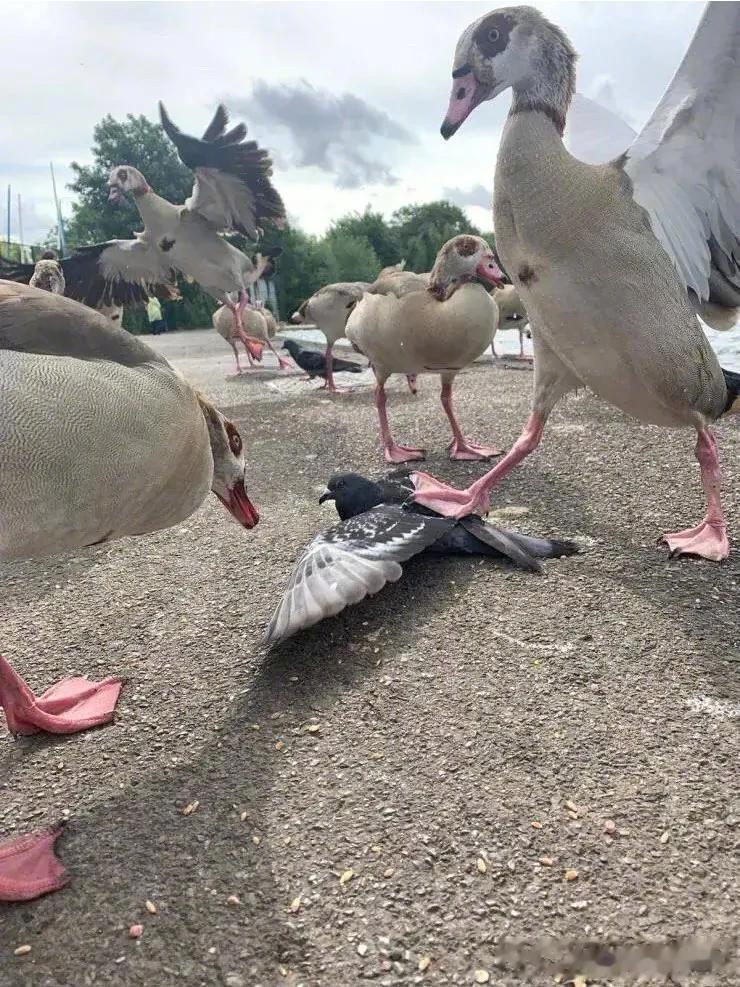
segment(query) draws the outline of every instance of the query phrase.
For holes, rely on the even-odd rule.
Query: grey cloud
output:
[[[289,133],[293,146],[293,163],[299,167],[316,166],[333,175],[339,188],[356,188],[367,183],[387,185],[395,184],[397,180],[375,146],[378,141],[388,141],[406,145],[416,143],[415,136],[385,113],[362,99],[349,93],[338,95],[315,88],[305,81],[297,85],[275,84],[262,80],[256,80],[252,95],[246,99],[232,98],[227,101],[233,110],[260,124],[285,128]]]
[[[485,188],[482,184],[477,184],[466,190],[456,187],[446,187],[443,191],[443,198],[463,208],[466,206],[478,206],[490,210],[492,207],[492,190]]]

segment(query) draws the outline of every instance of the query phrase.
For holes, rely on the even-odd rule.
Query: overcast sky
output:
[[[338,215],[370,205],[387,213],[403,204],[447,196],[462,205],[476,225],[491,228],[490,201],[495,153],[509,103],[508,93],[478,109],[454,139],[445,144],[438,133],[449,96],[451,63],[456,40],[467,24],[494,6],[469,2],[319,3],[18,3],[1,0],[3,15],[2,63],[5,96],[0,121],[0,229],[5,236],[5,188],[13,185],[12,232],[17,235],[16,193],[22,193],[26,243],[41,237],[55,223],[48,162],[54,161],[65,216],[71,209],[69,161],[88,162],[93,127],[108,111],[116,118],[142,113],[155,120],[158,99],[163,99],[176,123],[186,132],[201,133],[220,99],[274,157],[276,183],[291,217],[309,232],[320,232]],[[579,53],[578,90],[603,99],[637,128],[645,121],[679,63],[704,8],[702,3],[560,3],[539,3],[540,10],[566,30]]]

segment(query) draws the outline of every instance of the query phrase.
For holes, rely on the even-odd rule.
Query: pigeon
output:
[[[397,472],[380,481],[373,481],[355,473],[340,473],[332,476],[318,503],[332,500],[342,522],[314,536],[297,562],[264,636],[265,643],[274,644],[378,592],[388,582],[396,582],[402,574],[402,563],[420,553],[463,556],[482,555],[508,561],[529,572],[541,572],[540,560],[576,554],[580,550],[574,542],[531,537],[490,525],[474,514],[459,519],[447,518],[408,500],[415,490],[408,474]]]
[[[287,350],[294,361],[310,378],[321,377],[326,381],[327,377],[327,362],[324,354],[304,348],[294,339],[285,339],[282,345]],[[335,357],[333,361],[333,370],[339,372],[361,373],[366,368],[362,365],[352,361],[342,360]]]

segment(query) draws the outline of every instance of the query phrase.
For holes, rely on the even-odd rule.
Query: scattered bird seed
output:
[[[306,731],[310,733],[315,733],[319,732],[321,728],[319,724],[310,724],[306,727]]]
[[[144,927],[142,924],[138,923],[130,926],[128,933],[129,937],[133,939],[139,939],[143,935]]]
[[[578,871],[574,869],[567,869],[564,876],[566,881],[573,881],[577,879],[579,875]]]
[[[153,915],[157,914],[157,908],[155,904],[150,900],[146,900],[145,905],[146,909],[149,913]]]
[[[537,830],[539,830],[543,828],[543,826],[542,822],[536,820],[531,822],[531,827]]]
[[[660,844],[665,844],[669,841],[670,835],[668,831],[666,831],[661,835],[660,840]]]
[[[185,806],[181,811],[182,815],[188,816],[197,810],[199,803],[198,799],[194,801]]]
[[[539,863],[543,866],[547,867],[551,867],[554,863],[554,858],[545,856],[539,858]]]
[[[289,911],[293,913],[297,913],[300,909],[302,904],[302,900],[300,896],[298,896],[292,900],[289,906]]]
[[[17,947],[14,951],[14,956],[21,956],[26,955],[31,952],[32,948],[30,944],[24,944]]]
[[[388,878],[392,877],[395,872],[394,868],[393,867],[387,867],[383,874],[384,878]]]
[[[418,971],[423,972],[430,966],[431,962],[431,957],[424,955],[419,958],[418,965]]]
[[[606,834],[613,835],[617,829],[616,824],[612,819],[607,819],[604,824],[604,831]]]
[[[480,873],[485,874],[487,871],[487,865],[485,859],[480,856],[477,860],[477,868]]]
[[[357,952],[362,958],[366,955],[368,951],[368,946],[364,943],[360,943],[357,947]]]
[[[345,885],[355,877],[355,873],[353,869],[349,868],[342,872],[340,876],[339,881],[340,885]]]
[[[231,906],[237,906],[241,904],[239,897],[235,894],[232,894],[227,897],[227,904]]]
[[[474,973],[474,981],[478,984],[486,984],[490,981],[490,976],[487,970],[483,969],[477,969]]]

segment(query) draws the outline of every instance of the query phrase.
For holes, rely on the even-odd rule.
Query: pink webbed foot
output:
[[[725,524],[704,520],[696,527],[675,533],[664,534],[660,540],[668,545],[671,557],[686,555],[695,556],[718,562],[725,560],[730,555],[730,546],[726,531]]]
[[[423,460],[426,456],[425,450],[421,448],[403,446],[394,442],[384,448],[384,460],[389,463],[398,464],[413,461]]]
[[[0,901],[13,902],[28,901],[61,888],[69,881],[65,869],[54,853],[54,843],[65,828],[63,823],[39,832],[0,842]]]
[[[124,679],[109,677],[97,683],[82,677],[75,677],[62,680],[37,698],[25,682],[15,671],[6,659],[0,656],[0,706],[4,709],[9,731],[15,735],[29,735],[41,732],[56,734],[70,734],[108,723],[113,719],[115,708]]]
[[[472,514],[485,515],[489,510],[489,500],[486,494],[480,495],[474,486],[464,490],[460,490],[442,482],[424,472],[414,472],[409,476],[416,490],[411,499],[414,503],[418,503],[431,509],[443,516],[459,518]]]
[[[479,461],[488,459],[502,455],[504,450],[497,450],[492,448],[480,446],[469,442],[465,439],[460,440],[455,439],[447,445],[450,460],[471,461]]]

